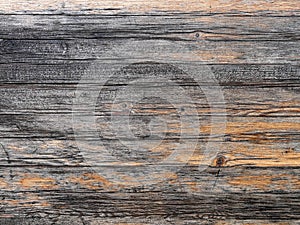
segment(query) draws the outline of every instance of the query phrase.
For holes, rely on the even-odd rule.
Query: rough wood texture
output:
[[[299,7],[299,1],[236,1],[130,1],[0,1],[0,7],[0,181],[0,224],[136,224],[162,224],[275,225],[300,224],[300,142]],[[74,133],[74,109],[81,109],[75,105],[76,89],[83,76],[91,73],[96,60],[116,70],[112,79],[105,73],[107,83],[97,102],[95,113],[100,139],[111,154],[127,164],[114,163],[99,165],[106,171],[109,166],[113,169],[110,174],[102,174],[88,163],[78,146],[86,144],[84,140],[94,136],[87,133],[82,142]],[[130,127],[136,138],[123,139],[127,146],[120,144],[120,138],[111,127],[111,112],[117,113],[115,125],[122,124],[124,103],[113,101],[114,95],[130,82],[126,78],[150,76],[160,79],[171,78],[189,93],[190,100],[173,104],[158,98],[147,98],[135,105],[130,118]],[[144,185],[134,182],[132,177],[123,177],[120,183],[112,182],[118,171],[133,174],[144,165],[152,165],[170,155],[181,142],[198,143],[189,162],[184,163],[184,157],[176,159],[180,169],[169,173],[151,174],[151,179],[159,179],[159,183]],[[211,108],[203,92],[198,88],[198,84],[173,63],[177,57],[183,66],[190,67],[197,61],[199,69],[209,67],[224,95],[225,105],[217,101],[212,103],[218,107]],[[188,129],[181,129],[177,109],[192,106],[199,116],[199,136]],[[124,61],[124,46],[139,46],[139,52],[134,52],[130,57],[140,63],[133,63],[119,69],[118,64]],[[217,145],[215,158],[208,160],[203,157],[203,150],[208,141]],[[218,129],[224,124],[210,122],[211,113],[217,118],[227,117],[225,134]],[[162,82],[157,97],[173,92],[173,86]],[[138,84],[139,90],[156,90],[157,82],[148,80],[145,84]],[[91,93],[98,91],[90,76]],[[212,88],[213,83],[203,80],[202,86]],[[165,128],[156,117],[168,122]],[[206,166],[205,171],[199,171],[199,164]],[[150,54],[158,60],[146,60]],[[170,63],[161,62],[160,58],[165,57]],[[166,137],[160,143],[162,132]],[[185,137],[179,141],[180,134]]]

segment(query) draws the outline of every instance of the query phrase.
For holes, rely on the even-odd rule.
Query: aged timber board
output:
[[[300,134],[299,13],[300,1],[235,0],[197,1],[168,0],[158,1],[60,1],[0,0],[0,118],[0,224],[159,224],[207,224],[224,225],[269,224],[273,225],[300,224]]]

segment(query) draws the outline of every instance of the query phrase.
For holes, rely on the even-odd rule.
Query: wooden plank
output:
[[[65,16],[2,16],[4,26],[0,27],[2,31],[0,35],[1,43],[1,63],[12,62],[29,62],[33,58],[37,64],[39,57],[44,64],[47,58],[51,61],[67,59],[86,60],[107,57],[111,48],[124,45],[128,38],[134,38],[138,40],[157,40],[176,41],[180,44],[194,46],[193,54],[206,63],[233,63],[237,64],[262,63],[288,63],[297,64],[299,57],[298,47],[299,33],[299,22],[298,17],[275,17],[277,26],[273,24],[273,17],[208,16],[179,14],[171,16],[119,16],[115,17],[109,16],[83,16],[79,17]],[[26,32],[23,31],[26,26]]]
[[[297,1],[188,1],[147,1],[76,1],[0,1],[0,174],[0,224],[213,224],[218,225],[245,224],[299,224],[300,218],[299,202],[300,124],[299,27],[299,5]],[[88,92],[97,94],[100,90],[93,66],[98,65],[107,64],[114,74],[103,74],[100,78],[106,81],[105,88],[101,91],[94,110],[99,136],[97,149],[101,151],[108,150],[117,160],[106,159],[98,160],[100,153],[95,155],[96,166],[86,159],[85,150],[94,147],[88,140],[96,137],[89,131],[77,134],[78,122],[73,116],[86,105],[77,105],[76,97],[83,81],[87,82]],[[131,102],[113,101],[133,79],[146,78],[143,82],[133,85],[137,96],[142,90],[154,94],[156,98],[147,98],[135,105],[130,115],[130,126],[133,136],[129,136],[113,128],[121,128],[127,116],[123,106]],[[169,157],[184,142],[193,146],[193,153],[187,161],[188,153],[183,152],[173,161],[164,162],[171,170],[156,172],[157,162]],[[181,65],[201,79],[201,70],[210,69],[215,79],[197,82],[181,70]],[[161,98],[174,94],[180,86],[190,96],[171,103]],[[205,91],[220,88],[224,97],[224,103],[219,98],[208,100]],[[187,128],[197,112],[199,123],[198,134]],[[206,157],[207,142],[217,148],[212,150],[213,158]],[[135,181],[136,174],[153,182],[149,184]],[[135,63],[126,63],[126,53]],[[210,119],[212,114],[219,122],[213,123]],[[185,120],[178,117],[185,113]],[[226,121],[226,128],[220,129]],[[121,180],[115,181],[122,174]]]
[[[181,11],[189,13],[189,12],[200,11],[217,13],[242,11],[243,12],[253,12],[266,11],[272,12],[276,11],[285,12],[289,14],[297,13],[299,10],[299,5],[297,0],[292,0],[286,1],[282,0],[276,1],[269,1],[261,0],[255,1],[247,0],[243,1],[237,0],[215,0],[203,1],[205,0],[198,1],[194,0],[188,1],[177,0],[169,1],[170,0],[160,1],[156,0],[149,2],[138,0],[123,1],[119,0],[115,1],[110,0],[100,1],[94,1],[90,0],[82,1],[78,0],[66,1],[59,0],[53,1],[45,1],[37,0],[39,1],[12,0],[8,2],[3,0],[1,0],[0,4],[2,13],[27,13],[36,12],[49,13],[53,12],[57,13],[66,12],[88,13],[108,11],[109,12],[119,12],[144,13],[154,11],[172,12]]]

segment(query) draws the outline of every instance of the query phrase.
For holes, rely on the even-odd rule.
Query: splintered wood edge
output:
[[[99,1],[89,0],[73,0],[69,1],[57,0],[52,1],[48,0],[43,1],[39,0],[36,1],[32,0],[9,0],[11,1],[0,0],[0,12],[5,13],[10,13],[21,12],[25,13],[34,12],[61,12],[68,11],[86,13],[89,11],[95,11],[100,10],[142,13],[160,11],[191,12],[200,11],[198,12],[217,13],[232,12],[236,11],[245,12],[270,11],[285,12],[290,11],[297,12],[300,8],[299,2],[296,0],[285,1],[283,0],[275,1],[255,0],[257,1],[247,0],[192,0],[188,1],[178,0],[166,0],[162,1],[158,0],[149,1],[133,0],[129,1],[113,0],[103,0]]]

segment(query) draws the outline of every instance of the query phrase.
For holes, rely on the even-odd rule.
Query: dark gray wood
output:
[[[59,15],[31,15],[23,12],[20,16],[15,14],[0,15],[0,168],[1,224],[212,224],[299,224],[300,218],[299,201],[300,125],[299,26],[299,15],[263,14],[223,13],[217,14],[164,12],[148,14],[129,13],[125,14]],[[125,161],[130,160],[151,165],[167,156],[177,142],[181,132],[177,128],[179,121],[174,108],[180,108],[157,99],[151,99],[136,105],[136,114],[132,115],[131,125],[139,140],[131,139],[127,147],[120,145],[119,139],[108,126],[114,94],[127,84],[126,76],[149,76],[150,72],[158,78],[173,77],[190,94],[192,102],[183,103],[196,105],[202,132],[196,136],[187,129],[184,134],[185,140],[199,142],[190,161],[174,174],[168,174],[161,183],[149,185],[132,185],[129,178],[127,184],[116,184],[110,181],[116,174],[103,178],[85,159],[76,141],[72,116],[77,87],[82,77],[91,72],[91,66],[96,60],[110,64],[111,68],[119,69],[118,62],[122,61],[123,53],[118,56],[112,53],[124,50],[123,45],[140,43],[142,55],[134,54],[131,58],[142,59],[151,53],[165,56],[187,55],[181,63],[188,67],[194,61],[199,61],[199,69],[209,66],[224,94],[226,107],[218,102],[212,102],[220,107],[213,114],[220,119],[227,113],[227,127],[224,135],[217,133],[209,140],[219,146],[216,157],[210,161],[199,161],[208,138],[211,126],[209,106],[197,83],[189,79],[172,63],[162,65],[161,61],[132,64],[115,73],[113,79],[109,80],[95,110],[103,142],[113,155]],[[152,118],[168,115],[169,133],[160,152],[130,152],[130,148],[146,142],[149,135],[148,126]],[[112,164],[100,166],[131,173],[140,168],[136,165],[124,165]],[[149,141],[160,140],[160,130],[155,130]],[[158,84],[153,81],[146,84],[150,91]],[[208,167],[203,171],[198,170],[198,163],[202,163]],[[203,81],[202,86],[212,88],[214,84]],[[157,42],[157,47],[150,48],[148,42]],[[174,43],[180,44],[185,49],[173,48]],[[123,104],[114,104],[115,110],[121,109]],[[166,83],[167,91],[174,88]],[[120,114],[119,123],[126,115]],[[96,86],[89,91],[99,91]],[[163,96],[163,91],[155,94]]]

